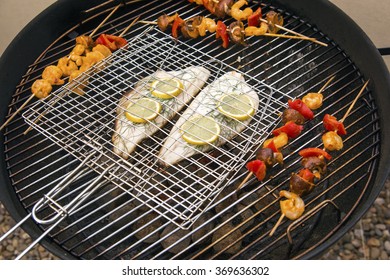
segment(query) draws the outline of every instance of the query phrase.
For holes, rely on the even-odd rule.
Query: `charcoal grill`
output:
[[[222,48],[212,35],[199,39],[176,41],[148,25],[137,23],[125,36],[130,42],[128,48],[119,51],[96,68],[88,79],[87,93],[81,97],[70,93],[83,79],[59,89],[47,101],[31,104],[5,128],[2,149],[2,200],[14,218],[19,221],[26,216],[23,228],[35,239],[61,258],[106,259],[278,259],[314,258],[335,242],[360,219],[379,193],[387,176],[389,167],[388,132],[384,129],[390,120],[384,111],[389,105],[390,82],[387,70],[377,51],[362,31],[337,9],[325,1],[299,1],[250,2],[252,7],[261,6],[264,12],[273,9],[283,14],[286,27],[328,44],[326,48],[309,41],[277,38],[249,38],[247,46],[231,46],[227,49]],[[109,140],[113,127],[114,111],[123,92],[134,87],[135,82],[159,69],[174,70],[189,65],[202,65],[211,71],[210,83],[223,73],[232,70],[242,73],[248,83],[259,95],[262,106],[254,118],[255,128],[251,127],[223,147],[185,161],[165,170],[160,170],[153,160],[148,162],[158,150],[161,142],[174,121],[161,132],[142,143],[146,148],[137,150],[133,160],[121,160],[111,154]],[[116,1],[87,1],[58,1],[28,26],[6,51],[0,63],[0,69],[9,71],[0,80],[2,87],[9,97],[9,103],[1,107],[3,119],[9,117],[31,94],[29,88],[46,67],[69,53],[77,35],[91,32],[116,5]],[[348,133],[342,151],[333,154],[328,173],[317,185],[313,193],[304,198],[307,208],[305,215],[293,222],[285,220],[271,238],[268,234],[280,215],[277,193],[287,187],[290,174],[300,168],[297,151],[305,147],[321,146],[322,118],[325,113],[342,117],[367,79],[371,82],[345,121]],[[272,168],[267,180],[260,183],[252,177],[238,193],[236,188],[246,176],[245,162],[253,157],[256,148],[278,124],[278,116],[288,100],[318,89],[332,76],[336,77],[325,90],[324,104],[316,113],[315,119],[306,124],[304,133],[283,149],[286,164]],[[204,9],[186,1],[127,1],[98,32],[118,34],[138,16],[145,21],[154,21],[163,11],[168,14],[178,12],[183,18],[208,14]],[[161,185],[169,189],[168,202],[161,199]],[[229,167],[217,177],[212,174],[225,164]],[[42,33],[41,27],[49,22],[53,31]],[[200,181],[209,183],[199,190],[194,187]],[[34,48],[25,43],[38,36]],[[37,204],[44,196],[51,203]],[[23,134],[30,126],[35,127],[27,135]],[[85,108],[82,112],[74,111],[78,106]],[[59,185],[64,191],[55,193]],[[200,195],[192,195],[192,188]],[[347,29],[350,37],[344,37]]]

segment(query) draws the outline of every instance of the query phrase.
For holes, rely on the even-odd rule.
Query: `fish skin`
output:
[[[243,75],[234,71],[226,73],[210,84],[202,90],[183,113],[170,132],[158,154],[159,162],[162,166],[168,166],[173,165],[182,160],[201,152],[206,152],[217,146],[221,146],[245,129],[250,122],[252,118],[244,121],[236,121],[224,116],[218,111],[217,106],[218,101],[224,94],[234,92],[239,94],[244,93],[252,98],[256,111],[259,105],[259,99],[258,95],[245,81]],[[197,146],[187,143],[181,136],[180,128],[184,123],[188,119],[195,114],[208,115],[218,120],[221,128],[220,136],[218,140],[210,145]],[[235,128],[229,128],[230,124],[235,124]]]
[[[116,111],[117,115],[115,122],[114,131],[112,136],[113,152],[125,159],[128,159],[130,154],[134,151],[139,144],[143,140],[151,136],[158,131],[171,119],[190,101],[198,94],[210,76],[210,71],[203,67],[199,66],[192,66],[182,70],[165,72],[160,70],[138,82],[134,89],[124,94],[119,103]],[[136,124],[128,120],[125,115],[125,109],[131,101],[140,97],[148,97],[159,101],[164,106],[162,111],[153,121],[143,124]],[[175,77],[181,80],[184,88],[181,94],[174,98],[164,100],[152,96],[149,90],[150,82],[156,79],[170,78],[168,77]]]

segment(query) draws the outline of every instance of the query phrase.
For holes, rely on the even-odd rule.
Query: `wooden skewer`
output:
[[[4,127],[8,125],[17,114],[21,112],[26,105],[33,99],[35,95],[33,93],[18,109],[14,112],[10,118],[8,118],[6,122],[0,127],[0,131],[3,130]]]
[[[150,24],[157,25],[158,23],[154,21],[148,21],[142,20],[137,22],[145,24]]]
[[[275,28],[276,27],[282,30],[290,33],[301,37],[304,38],[311,38],[313,42],[326,47],[328,46],[327,44],[317,40],[317,39],[306,36],[302,34],[289,29],[277,24],[275,24]],[[265,19],[261,18],[260,20],[263,22],[267,23],[269,22]]]
[[[280,34],[266,33],[262,35],[264,36],[271,37],[276,37],[290,39],[305,40],[313,42],[317,41],[316,40],[315,38],[307,37],[298,36],[292,35]]]
[[[237,191],[241,189],[244,185],[246,183],[247,183],[253,174],[253,172],[249,172],[247,175],[237,188]]]
[[[139,16],[133,20],[130,24],[130,25],[125,28],[121,33],[119,36],[119,37],[123,37],[135,23],[139,20],[140,16]]]
[[[325,89],[333,80],[336,76],[332,76],[323,86],[318,92],[318,93],[322,93]]]
[[[343,123],[353,108],[359,98],[367,86],[370,80],[367,80],[365,84],[363,86],[360,91],[351,104],[346,113],[345,113],[343,117],[340,121],[342,123]]]
[[[92,33],[88,36],[93,37],[98,30],[99,29],[103,26],[110,17],[119,9],[122,4],[120,4],[116,6],[106,17],[92,32]]]
[[[274,226],[269,234],[269,236],[272,236],[281,223],[285,216],[285,214],[281,214],[281,215],[278,220],[276,224]]]
[[[341,120],[339,121],[342,123],[343,123],[353,108],[359,98],[367,86],[369,82],[369,80],[367,80],[351,104]],[[269,235],[270,236],[272,236],[281,223],[285,216],[285,215],[286,214],[282,213],[277,222],[272,229]],[[333,76],[332,78],[334,78]]]

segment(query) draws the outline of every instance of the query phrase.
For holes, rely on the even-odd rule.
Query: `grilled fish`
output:
[[[138,82],[134,89],[124,94],[119,103],[116,111],[117,115],[112,141],[114,145],[113,151],[117,154],[127,160],[130,154],[134,151],[139,143],[143,140],[149,137],[158,131],[184,107],[193,97],[197,95],[206,82],[209,77],[210,73],[206,68],[193,66],[182,70],[176,71],[158,71]],[[134,123],[128,120],[125,115],[126,109],[131,102],[142,97],[146,97],[156,99],[162,106],[162,110],[158,116],[153,120],[145,123]],[[183,91],[176,97],[169,99],[161,99],[151,95],[150,87],[152,82],[156,80],[161,80],[168,78],[175,78],[180,80],[183,86]]]
[[[215,147],[221,146],[245,129],[250,122],[252,118],[242,121],[234,120],[221,114],[217,108],[220,98],[225,94],[229,93],[244,94],[248,96],[252,99],[255,111],[257,111],[259,104],[259,99],[258,95],[245,81],[244,76],[234,70],[223,75],[203,89],[184,112],[174,126],[159,152],[158,156],[160,164],[164,166],[172,165],[184,159],[199,153],[207,152]],[[205,116],[210,116],[217,121],[221,129],[219,137],[214,143],[200,146],[192,145],[186,142],[182,137],[181,127],[188,119],[197,114]]]

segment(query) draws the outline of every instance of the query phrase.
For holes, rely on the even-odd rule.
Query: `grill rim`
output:
[[[319,26],[321,31],[332,30],[329,34],[348,55],[365,77],[373,77],[370,86],[375,93],[381,93],[374,96],[377,103],[383,105],[378,108],[379,119],[381,127],[390,121],[382,108],[390,107],[390,100],[384,93],[389,93],[390,83],[390,75],[382,76],[388,72],[386,67],[376,48],[364,32],[347,16],[330,2],[326,1],[317,1],[297,0],[293,4],[288,1],[275,1],[292,12],[305,18]],[[0,69],[4,69],[1,73],[8,73],[0,78],[0,84],[5,91],[11,93],[8,101],[12,101],[12,95],[22,76],[29,65],[33,63],[33,58],[38,56],[53,40],[51,36],[56,38],[80,20],[77,17],[79,11],[95,5],[103,1],[89,1],[88,6],[83,1],[59,0],[38,16],[23,29],[6,50],[0,60]],[[354,225],[369,208],[382,189],[389,172],[390,158],[389,159],[390,147],[381,144],[381,156],[373,187],[363,204],[353,214],[347,222],[339,228],[338,232],[321,245],[302,258],[314,258],[334,243]],[[5,187],[0,189],[4,204],[13,217],[18,221],[27,214],[15,193],[11,192],[13,189],[8,175],[4,150],[4,145],[1,145],[1,159],[0,168],[5,172],[0,172],[0,180]],[[65,259],[73,258],[48,238],[44,238],[43,245],[51,252]],[[26,224],[25,229],[34,238],[40,235],[41,231],[33,222]],[[59,27],[54,34],[44,34],[38,26],[53,26],[53,17]],[[343,37],[347,30],[361,48],[356,49]],[[388,143],[390,131],[381,128],[381,143]],[[38,44],[32,51],[25,42],[37,38],[37,36],[43,40],[34,40]],[[5,119],[9,106],[1,108],[1,119]],[[327,21],[323,14],[332,14],[332,20]],[[27,66],[8,69],[7,65]],[[370,52],[379,54],[369,57],[365,55]],[[69,14],[74,16],[67,18]],[[5,140],[3,135],[2,140]]]
[[[367,77],[371,78],[370,88],[374,94],[374,98],[377,104],[382,104],[377,109],[381,131],[380,135],[381,139],[380,152],[381,157],[378,164],[377,171],[373,185],[377,187],[372,188],[370,194],[363,199],[364,201],[363,205],[355,210],[346,222],[339,228],[337,232],[319,246],[305,255],[302,259],[309,259],[318,258],[324,250],[334,244],[352,228],[369,209],[383,188],[389,174],[390,160],[390,145],[384,144],[389,142],[390,130],[385,128],[385,124],[390,121],[389,115],[385,113],[384,108],[389,108],[390,104],[389,92],[390,86],[390,74],[387,67],[374,44],[359,26],[339,8],[328,1],[317,1],[297,0],[293,3],[289,1],[276,0],[277,3],[284,6],[288,10],[298,15],[308,19],[309,22],[314,22],[323,33],[330,29],[333,32],[327,32],[332,38],[345,52],[366,78]],[[350,40],[346,40],[344,34],[349,34],[349,39],[353,38],[354,43]],[[374,56],[368,55],[366,53],[374,53],[379,54]],[[332,17],[323,17],[331,13]],[[360,47],[353,48],[353,44]]]

